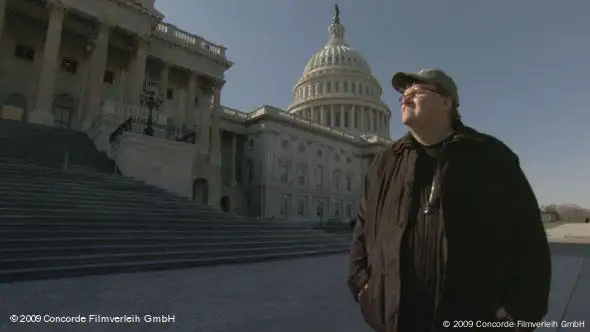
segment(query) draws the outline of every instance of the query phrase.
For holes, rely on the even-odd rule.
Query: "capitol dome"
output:
[[[293,89],[293,99],[291,105],[286,109],[289,113],[308,119],[313,122],[341,131],[358,135],[376,135],[386,138],[390,137],[389,121],[391,116],[390,109],[381,101],[382,91],[381,86],[371,73],[370,66],[359,53],[347,44],[344,37],[345,28],[340,22],[339,11],[336,5],[336,14],[332,23],[328,28],[328,41],[325,46],[310,58],[305,67],[302,76]]]

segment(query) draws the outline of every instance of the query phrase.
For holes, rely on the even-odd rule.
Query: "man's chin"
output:
[[[412,117],[404,116],[402,116],[402,124],[406,126],[412,126],[417,121],[415,121],[416,119]]]

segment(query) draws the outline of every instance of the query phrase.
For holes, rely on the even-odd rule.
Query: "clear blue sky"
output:
[[[427,0],[340,0],[341,22],[347,29],[346,40],[365,57],[384,90],[384,100],[392,110],[392,137],[397,138],[406,132],[400,121],[397,96],[389,84],[393,72],[436,67],[447,71],[457,82],[461,99],[461,112],[466,124],[496,136],[505,142],[520,156],[523,167],[541,203],[577,203],[590,208],[590,18],[590,0],[447,0],[443,1]],[[227,47],[228,58],[236,64],[227,72],[227,82],[222,93],[222,104],[248,112],[264,103],[284,108],[291,102],[291,89],[299,78],[308,59],[324,45],[333,13],[333,0],[156,0],[156,7],[166,15],[166,20],[185,30]]]

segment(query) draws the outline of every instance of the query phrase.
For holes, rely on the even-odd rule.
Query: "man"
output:
[[[459,98],[455,82],[441,70],[429,69],[414,73],[396,73],[392,79],[393,88],[401,93],[401,119],[410,132],[375,157],[366,176],[352,243],[348,284],[355,298],[359,302],[364,319],[376,332],[403,332],[440,331],[455,327],[465,331],[497,331],[500,326],[512,331],[533,331],[521,323],[540,321],[547,312],[551,273],[549,249],[537,200],[519,164],[518,157],[505,145],[494,137],[480,133],[462,123],[458,112]]]

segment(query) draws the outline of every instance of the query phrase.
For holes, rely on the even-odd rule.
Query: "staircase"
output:
[[[106,274],[250,262],[347,252],[351,237],[346,234],[329,234],[299,225],[248,219],[200,205],[155,187],[113,174],[114,164],[104,154],[97,152],[92,143],[84,134],[12,121],[0,121],[0,282],[5,282],[97,274]]]

